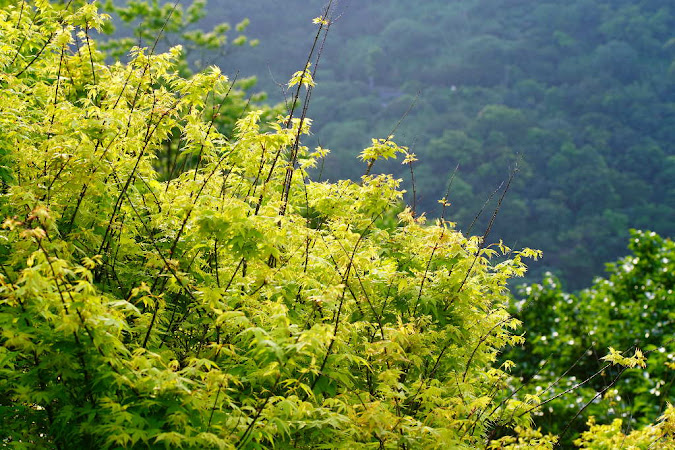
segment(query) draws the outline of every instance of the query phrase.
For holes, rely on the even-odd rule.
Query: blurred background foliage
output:
[[[550,273],[545,274],[540,283],[522,287],[519,293],[521,300],[514,302],[511,312],[523,322],[525,345],[506,352],[504,358],[515,362],[525,388],[520,392],[552,398],[586,380],[586,384],[544,406],[535,422],[545,431],[560,435],[570,421],[573,432],[567,434],[567,445],[571,444],[572,436],[583,431],[590,416],[594,416],[598,423],[609,424],[616,418],[622,418],[625,430],[635,429],[656,419],[675,396],[675,293],[675,243],[653,232],[630,230],[629,255],[606,265],[606,277],[596,279],[590,287],[575,294],[564,291],[559,279]],[[635,348],[644,350],[647,368],[637,367],[624,371],[619,367],[604,367],[608,364],[601,359],[610,346],[632,355]],[[580,417],[575,419],[575,414],[587,404]]]

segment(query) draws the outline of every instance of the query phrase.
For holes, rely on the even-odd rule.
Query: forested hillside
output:
[[[419,156],[415,169],[417,210],[436,217],[453,168],[461,164],[450,194],[449,218],[466,231],[482,205],[518,163],[519,170],[493,230],[492,238],[529,244],[544,251],[543,263],[532,268],[536,279],[543,270],[553,270],[571,289],[587,285],[593,276],[601,274],[603,263],[622,255],[629,228],[649,228],[667,236],[675,233],[675,74],[673,70],[675,17],[672,4],[658,0],[628,1],[573,0],[568,2],[532,0],[510,1],[501,0],[423,1],[390,0],[374,2],[340,1],[321,58],[310,108],[315,141],[332,150],[322,174],[329,178],[358,177],[364,173],[354,156],[375,137],[385,138],[413,103],[414,107],[395,132],[397,141]],[[257,48],[232,53],[217,62],[226,70],[258,75],[259,85],[275,100],[282,100],[280,83],[305,62],[314,32],[310,15],[318,15],[324,0],[303,0],[242,2],[211,0],[208,7],[215,18],[252,19],[247,33],[261,41]],[[379,167],[403,178],[412,204],[409,168],[396,164]],[[482,214],[478,227],[485,227],[490,212]]]

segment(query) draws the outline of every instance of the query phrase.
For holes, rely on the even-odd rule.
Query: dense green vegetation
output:
[[[383,220],[401,200],[398,182],[389,175],[364,176],[359,182],[311,183],[305,172],[326,152],[305,148],[299,139],[310,131],[304,114],[261,124],[261,111],[245,112],[229,137],[213,126],[211,98],[226,97],[230,82],[215,67],[186,79],[180,76],[180,48],[156,55],[146,49],[132,48],[129,64],[106,65],[89,33],[103,23],[94,6],[40,4],[9,5],[2,10],[1,140],[8,172],[2,198],[0,340],[0,414],[3,445],[67,448],[149,447],[234,448],[345,446],[444,446],[484,444],[495,422],[529,424],[529,413],[512,420],[511,413],[525,406],[516,399],[501,403],[495,391],[509,376],[492,365],[501,346],[522,340],[510,332],[518,323],[508,315],[506,281],[525,270],[522,259],[538,252],[526,249],[502,260],[478,238],[465,237],[445,223],[427,226],[406,211],[399,214],[400,226],[387,227]],[[177,134],[182,156],[200,155],[195,166],[164,182],[153,165]],[[368,164],[405,150],[388,141],[376,143],[362,153]],[[291,78],[299,93],[312,84],[310,74],[300,71]]]
[[[610,277],[576,296],[565,294],[553,276],[523,292],[527,299],[515,306],[507,288],[510,280],[525,275],[525,259],[540,257],[538,250],[509,248],[487,235],[462,234],[445,216],[453,205],[443,198],[441,219],[431,223],[404,206],[399,179],[377,171],[396,156],[414,164],[414,155],[390,137],[369,141],[352,163],[368,174],[354,181],[314,181],[309,174],[326,159],[326,149],[306,146],[311,123],[306,110],[315,83],[309,68],[318,66],[317,53],[309,53],[313,64],[288,73],[292,108],[284,113],[246,100],[252,82],[227,79],[216,66],[192,72],[190,54],[177,47],[130,48],[126,63],[108,63],[93,34],[108,23],[93,4],[82,2],[4,2],[0,11],[0,218],[0,446],[14,448],[552,448],[559,440],[585,448],[646,447],[675,448],[675,408],[665,402],[672,392],[673,242],[652,233],[633,232],[630,257],[610,266]],[[184,9],[138,2],[115,11],[133,22],[138,17],[161,39],[164,31],[186,38],[196,51],[228,48],[219,35],[189,29],[204,13],[199,4]],[[508,106],[486,106],[479,117],[512,126]],[[313,21],[319,44],[332,20],[325,15]],[[575,385],[575,379],[595,370],[600,359],[608,365],[595,376]],[[560,356],[537,372],[541,354]],[[114,55],[124,48],[125,41],[103,45]],[[531,343],[522,352],[521,317]],[[591,360],[573,360],[593,342]],[[586,409],[576,405],[604,394],[604,399]]]
[[[518,373],[526,384],[524,391],[539,396],[548,388],[548,396],[554,396],[588,379],[579,389],[548,404],[536,421],[545,431],[560,434],[580,408],[588,403],[580,418],[573,422],[574,429],[581,432],[588,417],[594,416],[598,423],[609,424],[616,418],[624,421],[623,427],[630,429],[652,421],[662,413],[668,401],[675,400],[675,243],[652,232],[632,231],[630,240],[630,254],[607,266],[607,278],[597,278],[591,287],[574,295],[563,291],[559,280],[548,273],[541,283],[523,287],[519,295],[521,299],[514,303],[512,313],[523,322],[526,344],[507,352],[504,357],[515,361]],[[602,357],[608,347],[623,349],[637,347],[644,350],[648,371],[640,367],[630,369],[609,367]]]
[[[338,3],[338,19],[330,31],[316,78],[321,87],[314,92],[311,109],[317,142],[333,150],[333,157],[327,161],[322,175],[331,179],[358,178],[363,172],[353,158],[374,137],[385,138],[413,101],[416,105],[395,133],[398,141],[417,154],[416,175],[417,209],[437,218],[440,212],[436,201],[444,195],[451,171],[460,163],[447,216],[466,232],[481,206],[520,158],[520,169],[492,235],[511,243],[523,241],[544,251],[543,263],[533,266],[536,280],[546,270],[556,273],[571,290],[587,286],[602,270],[603,264],[622,255],[629,228],[651,229],[666,236],[675,234],[675,76],[673,34],[675,19],[673,4],[659,0],[572,0],[564,2],[549,0],[466,0],[458,1],[428,0],[413,4],[403,0],[371,2],[345,1]],[[312,34],[310,4],[318,11],[324,0],[236,2],[212,0],[209,7],[236,18],[251,17],[250,33],[262,41],[259,47],[221,60],[223,65],[259,75],[259,82],[274,98],[281,99],[278,81],[304,63]],[[408,169],[394,164],[381,167],[404,179],[412,203]],[[478,223],[484,228],[490,214]]]

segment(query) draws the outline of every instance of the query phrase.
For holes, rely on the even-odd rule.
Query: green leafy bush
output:
[[[524,322],[526,345],[510,352],[505,356],[517,362],[523,376],[532,383],[531,389],[540,393],[546,389],[552,397],[580,384],[577,389],[547,404],[537,421],[547,432],[560,433],[573,420],[573,429],[578,433],[584,429],[584,423],[592,415],[599,424],[621,419],[628,426],[646,425],[665,413],[667,402],[675,398],[675,337],[673,333],[675,316],[675,243],[652,232],[632,230],[629,248],[632,254],[607,265],[608,277],[596,279],[593,285],[577,294],[564,293],[559,281],[549,273],[540,284],[523,287],[521,291],[522,300],[516,303],[513,313]],[[609,367],[602,357],[609,346],[632,353],[636,347],[645,353],[644,364],[631,368]],[[573,419],[580,410],[582,418]]]
[[[502,412],[516,407],[511,402],[500,405],[494,399],[507,374],[490,366],[502,346],[521,340],[509,331],[519,324],[505,312],[508,278],[524,273],[523,257],[538,255],[528,249],[496,264],[490,262],[498,251],[453,230],[445,221],[429,227],[405,209],[394,227],[379,228],[377,222],[400,203],[399,181],[387,175],[364,176],[360,182],[316,183],[305,174],[326,151],[304,148],[299,137],[309,132],[309,119],[286,117],[261,125],[259,110],[243,115],[229,138],[212,125],[208,99],[226,94],[229,82],[215,67],[185,79],[178,74],[180,47],[161,54],[134,47],[128,64],[107,65],[87,30],[101,27],[105,19],[92,7],[41,3],[10,5],[2,11],[1,145],[8,153],[9,174],[0,206],[5,219],[0,250],[2,269],[0,386],[4,443],[77,448],[160,445],[192,447],[331,446],[419,446],[479,444]],[[200,155],[195,168],[160,182],[154,161],[166,142],[177,135],[181,155]],[[388,152],[367,154],[369,165]],[[295,81],[311,89],[304,73]],[[398,150],[388,138],[379,145]]]

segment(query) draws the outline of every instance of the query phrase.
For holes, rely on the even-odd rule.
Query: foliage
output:
[[[675,449],[675,408],[669,403],[667,408],[656,425],[650,425],[638,430],[633,430],[624,435],[621,419],[616,419],[609,425],[598,425],[591,416],[588,423],[590,429],[582,434],[575,444],[582,448],[593,449],[610,449],[619,447],[644,449],[657,447],[665,449]]]
[[[4,149],[0,242],[0,426],[3,445],[18,448],[143,448],[147,447],[228,448],[493,448],[552,447],[558,439],[531,426],[542,401],[535,395],[506,395],[516,382],[508,373],[514,362],[497,363],[500,350],[524,342],[514,331],[521,323],[507,312],[509,279],[525,274],[524,258],[539,258],[539,251],[487,244],[485,237],[465,236],[443,219],[430,224],[402,205],[401,181],[389,175],[367,173],[357,182],[344,180],[333,183],[312,181],[307,173],[328,151],[301,144],[311,128],[304,103],[299,117],[295,111],[264,124],[264,110],[251,110],[236,121],[231,136],[216,125],[211,98],[228,98],[232,82],[214,67],[186,77],[179,46],[162,53],[134,46],[126,63],[107,64],[89,31],[103,28],[106,18],[91,5],[38,3],[8,3],[0,12],[0,148]],[[416,157],[387,137],[363,152],[367,170],[400,152],[410,165]],[[170,140],[180,155],[198,155],[194,164],[165,178],[155,163]],[[644,428],[642,433],[670,443],[673,408],[668,408],[660,422]],[[649,351],[629,357],[613,352],[606,358],[622,367],[639,365],[659,352]],[[583,434],[580,446],[614,438],[591,422],[591,435]],[[299,84],[294,105],[304,85],[309,99],[308,67],[290,82]],[[315,22],[320,33],[331,23],[326,13]]]
[[[8,150],[0,212],[5,219],[0,234],[0,431],[5,445],[65,448],[172,447],[208,448],[319,447],[472,447],[482,445],[497,424],[512,422],[527,428],[530,414],[511,418],[522,403],[495,399],[509,375],[492,366],[501,347],[522,341],[511,332],[519,323],[506,312],[508,279],[525,273],[523,259],[539,253],[491,246],[478,237],[465,237],[444,220],[429,226],[405,208],[391,227],[390,211],[399,207],[402,195],[398,180],[388,175],[364,175],[359,182],[311,182],[306,173],[327,151],[307,149],[299,140],[309,132],[309,118],[286,116],[264,125],[258,109],[242,116],[230,138],[214,127],[208,97],[226,96],[230,81],[213,67],[185,79],[180,73],[181,48],[175,47],[164,53],[133,47],[127,63],[106,64],[88,30],[101,27],[105,19],[90,5],[40,3],[13,3],[1,10],[0,147]],[[200,155],[194,167],[161,182],[155,162],[170,136],[178,136],[180,154]],[[388,153],[369,156],[369,164]]]
[[[185,8],[178,2],[161,4],[156,0],[131,0],[122,5],[107,0],[103,6],[105,11],[110,12],[121,30],[117,30],[112,21],[102,22],[102,31],[117,37],[104,39],[100,48],[109,56],[118,60],[125,58],[129,49],[139,42],[151,43],[151,51],[164,48],[168,49],[180,41],[181,49],[174,64],[181,76],[188,77],[194,72],[207,69],[210,61],[221,60],[246,43],[254,48],[258,43],[258,39],[249,39],[243,34],[250,22],[247,18],[233,26],[238,35],[235,39],[228,39],[228,32],[233,31],[231,25],[226,22],[215,24],[211,31],[205,32],[199,27],[207,14],[205,0],[196,0]],[[282,110],[281,105],[271,107],[264,103],[268,96],[264,92],[252,93],[257,81],[255,77],[240,77],[238,71],[227,89],[210,93],[204,101],[209,105],[204,108],[205,121],[229,138],[232,134],[237,120],[250,108],[262,110],[261,119],[265,123],[274,119]],[[201,154],[180,153],[180,130],[174,128],[165,141],[163,151],[157,153],[156,167],[162,179],[172,178],[187,168],[200,163]],[[133,27],[134,37],[122,37],[128,27]]]
[[[675,243],[652,232],[632,230],[629,247],[631,254],[607,266],[608,277],[596,279],[593,285],[576,295],[563,292],[559,281],[549,273],[540,284],[520,288],[521,300],[516,302],[512,311],[524,324],[526,343],[522,349],[514,348],[504,356],[516,362],[524,378],[534,384],[529,389],[540,396],[545,388],[548,396],[553,397],[581,383],[581,387],[549,403],[536,422],[546,431],[558,434],[583,406],[581,418],[574,421],[575,432],[583,430],[584,417],[594,416],[599,423],[607,423],[608,430],[621,429],[616,423],[623,422],[629,428],[655,421],[666,409],[666,402],[675,396],[675,337],[673,333],[675,316]],[[610,354],[601,358],[608,347]],[[625,367],[614,367],[618,363]],[[623,355],[614,348],[624,351]]]
[[[191,56],[190,60],[199,70],[205,68],[205,58],[226,57],[235,47],[240,47],[247,43],[253,48],[260,42],[256,39],[249,40],[243,33],[250,24],[249,19],[244,19],[235,25],[234,30],[239,34],[233,39],[228,39],[228,32],[232,31],[232,26],[226,22],[215,24],[210,31],[206,32],[196,27],[207,15],[207,2],[203,0],[195,0],[185,8],[180,2],[160,4],[157,0],[131,0],[122,5],[116,3],[111,0],[107,0],[104,5],[104,9],[117,17],[122,24],[133,27],[133,37],[111,39],[104,43],[103,48],[109,50],[112,56],[119,58],[126,56],[127,50],[139,42],[154,43],[155,47],[160,42],[169,48],[176,40],[183,45],[186,59]],[[110,34],[116,31],[111,21],[105,23],[106,27],[105,31]],[[187,64],[182,70],[187,70]]]

